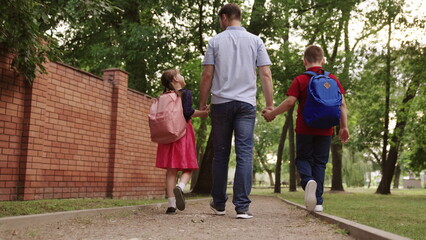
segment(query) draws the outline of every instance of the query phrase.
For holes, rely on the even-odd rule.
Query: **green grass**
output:
[[[426,189],[393,190],[391,195],[383,195],[375,194],[375,189],[348,189],[344,193],[334,193],[326,192],[324,195],[324,211],[325,213],[337,216],[359,223],[380,229],[414,239],[425,239],[426,233]],[[297,192],[289,192],[284,189],[280,196],[290,201],[303,205],[304,193],[301,189]],[[254,190],[254,193],[270,195],[268,194],[274,190]]]
[[[164,200],[128,200],[106,199],[53,199],[51,200],[45,200],[23,201],[4,201],[0,202],[0,217],[12,216],[27,215],[34,214],[76,210],[99,208],[105,208],[125,206],[138,205],[160,202],[164,202]]]
[[[107,199],[90,199],[83,198],[79,199],[58,199],[44,200],[22,201],[0,201],[0,217],[25,215],[55,212],[77,210],[100,208],[106,208],[128,206],[152,204],[153,203],[163,203],[167,201],[164,199],[140,200]],[[201,195],[194,195],[192,194],[186,198],[189,199],[193,199],[195,198],[206,197]]]

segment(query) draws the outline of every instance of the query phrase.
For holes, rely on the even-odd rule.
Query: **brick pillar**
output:
[[[110,147],[109,154],[108,181],[106,193],[106,197],[116,198],[121,196],[120,190],[120,181],[123,177],[119,167],[123,161],[125,144],[126,138],[125,138],[127,114],[128,98],[127,96],[128,92],[128,73],[122,70],[114,68],[104,70],[103,75],[103,80],[112,83],[113,87],[111,121]]]
[[[11,66],[13,55],[4,52],[0,43],[0,201],[7,200],[17,200],[17,193],[19,181],[19,167],[22,145],[22,129],[24,116],[23,105],[24,107],[25,89],[25,85],[26,81],[23,77],[18,75]]]
[[[31,85],[27,84],[25,96],[23,128],[22,141],[22,153],[19,165],[19,176],[17,196],[19,200],[26,200],[43,199],[43,193],[38,190],[35,185],[37,174],[37,170],[34,168],[39,168],[42,166],[47,169],[50,163],[46,160],[46,154],[44,150],[45,128],[45,120],[46,116],[45,112],[46,106],[48,79],[48,75],[38,75],[33,81]],[[48,63],[46,67],[48,69]]]

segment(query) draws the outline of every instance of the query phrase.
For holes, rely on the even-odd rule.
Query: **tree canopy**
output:
[[[424,6],[424,1],[402,0],[309,0],[255,0],[250,2],[236,1],[243,9],[243,26],[264,40],[273,63],[271,67],[274,80],[275,102],[280,102],[284,99],[286,90],[295,76],[305,71],[301,60],[304,48],[309,44],[318,44],[324,49],[327,62],[324,67],[338,76],[347,92],[346,97],[349,113],[349,126],[352,136],[351,144],[345,149],[337,144],[333,156],[333,164],[343,163],[343,180],[355,185],[363,181],[357,177],[349,178],[349,169],[357,169],[361,172],[379,168],[383,176],[385,188],[379,188],[377,192],[387,194],[396,166],[418,173],[426,169],[424,156],[426,151],[425,118],[425,93],[426,73],[424,69],[426,45],[425,15],[415,10]],[[183,0],[108,0],[67,1],[63,0],[5,0],[0,6],[0,43],[3,49],[15,54],[14,65],[30,82],[37,73],[44,71],[43,64],[48,56],[49,60],[61,61],[97,74],[104,68],[119,67],[129,72],[129,87],[155,96],[162,91],[158,75],[167,68],[179,68],[186,78],[187,86],[195,93],[193,102],[197,103],[198,85],[201,73],[201,61],[209,38],[221,31],[217,22],[217,12],[225,1]],[[259,127],[256,133],[259,166],[269,170],[270,165],[265,165],[265,154],[278,154],[278,137],[269,138],[267,131],[279,132],[284,120],[271,126],[265,125],[259,117]],[[194,124],[197,128],[197,139],[200,150],[206,145],[209,128],[207,121],[195,120]],[[287,155],[292,151],[286,150]]]

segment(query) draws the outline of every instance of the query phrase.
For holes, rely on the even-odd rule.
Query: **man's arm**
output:
[[[266,105],[266,109],[272,110],[274,106],[273,101],[273,91],[272,78],[272,74],[269,66],[260,66],[259,69],[259,73],[262,83],[263,94],[264,94]]]
[[[214,65],[204,65],[200,85],[199,107],[200,110],[205,110],[207,106],[207,102],[210,92],[212,84],[213,77],[214,71]]]
[[[347,124],[347,109],[345,100],[343,94],[342,96],[342,104],[340,108],[341,112],[340,121],[340,127],[339,134],[338,136],[342,143],[346,143],[349,139],[349,132]]]

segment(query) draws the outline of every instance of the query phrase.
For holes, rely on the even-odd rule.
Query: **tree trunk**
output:
[[[207,127],[207,120],[203,118],[202,117],[200,126],[197,132],[196,146],[196,150],[198,162],[198,164],[200,167],[203,159],[203,157],[204,143],[205,143]],[[200,170],[200,168],[194,171],[193,171],[191,179],[191,188],[192,190],[195,186],[197,182],[198,177]]]
[[[265,5],[266,0],[255,0],[252,6],[252,9],[250,19],[250,23],[248,27],[247,26],[247,31],[255,35],[259,35],[266,26],[268,24],[267,21],[264,21],[265,12],[266,12],[264,5]]]
[[[385,91],[385,103],[384,122],[383,135],[382,156],[381,160],[382,166],[382,174],[383,176],[387,164],[386,162],[388,142],[389,128],[389,121],[390,103],[390,99],[391,65],[391,49],[390,45],[392,33],[392,20],[390,16],[388,16],[388,36],[387,47],[386,68]],[[390,187],[390,183],[389,181],[389,185]],[[390,194],[390,189],[389,192]]]
[[[401,171],[400,165],[399,164],[396,166],[395,173],[393,187],[393,189],[398,189],[399,187],[399,183]]]
[[[297,191],[296,176],[296,172],[295,157],[295,143],[294,128],[294,124],[293,117],[294,105],[289,111],[289,115],[291,114],[290,122],[288,132],[289,130],[289,163],[290,161],[289,168],[289,192],[293,192]]]
[[[343,150],[342,144],[337,138],[337,134],[335,133],[333,137],[332,144],[331,143],[332,161],[333,166],[332,171],[332,183],[331,190],[334,191],[344,191],[344,190],[342,182],[342,148]],[[336,127],[336,132],[338,132],[339,127]]]
[[[275,185],[274,180],[273,173],[272,175],[273,171],[271,170],[266,170],[267,173],[269,177],[270,182],[270,186],[273,187]]]
[[[275,172],[275,182],[274,193],[281,193],[281,173],[282,159],[284,146],[290,122],[290,118],[292,118],[292,114],[287,113],[286,119],[282,129],[282,131],[280,139],[279,148],[278,146],[277,160]]]
[[[371,176],[371,172],[368,172],[368,179],[369,179],[367,188],[370,188],[371,186],[372,177]]]
[[[335,130],[336,130],[331,143],[332,161],[333,167],[332,182],[331,191],[344,191],[342,177],[342,151],[343,147],[341,142],[337,138],[337,134],[339,130],[339,126],[337,126]],[[345,21],[345,11],[341,10],[342,12],[342,18],[340,19],[338,28],[335,36],[334,45],[332,53],[330,57],[330,64],[334,70],[340,41],[343,30],[344,33],[346,25]],[[346,44],[347,39],[344,39]],[[349,66],[347,63],[345,66]]]
[[[205,44],[204,42],[203,35],[204,31],[203,26],[204,17],[203,12],[204,0],[201,0],[197,2],[199,14],[198,25],[198,49],[202,56],[203,54],[204,56],[204,48]]]
[[[400,145],[403,137],[406,125],[407,125],[408,113],[411,106],[412,102],[411,100],[415,97],[420,84],[419,85],[420,77],[416,76],[410,82],[404,98],[402,102],[401,108],[397,111],[396,116],[397,121],[393,133],[390,143],[390,147],[388,155],[382,173],[382,178],[376,193],[383,194],[390,194],[390,188],[398,157]]]
[[[210,132],[209,138],[207,144],[202,160],[199,166],[199,170],[201,174],[199,174],[195,184],[192,190],[193,193],[197,193],[208,194],[211,192],[212,184],[212,170],[213,152],[212,133]]]

